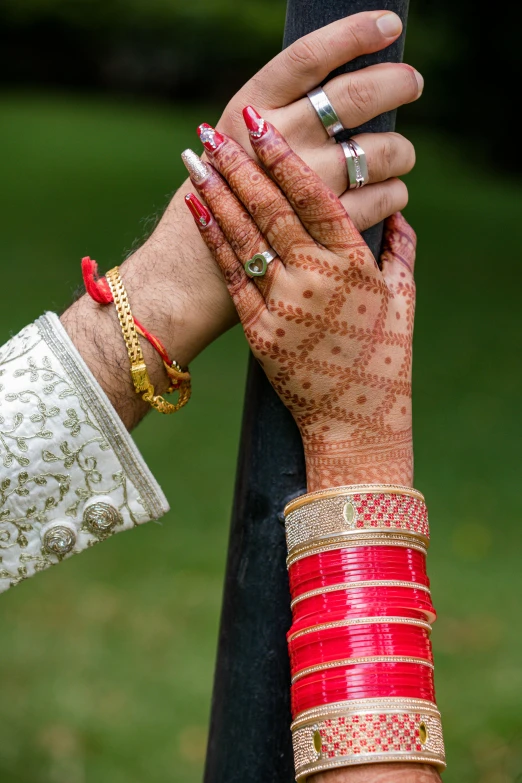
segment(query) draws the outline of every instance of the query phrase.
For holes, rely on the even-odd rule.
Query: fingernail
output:
[[[377,26],[382,34],[386,37],[394,37],[400,34],[402,30],[402,22],[399,16],[394,13],[389,12],[379,17],[376,22]]]
[[[243,110],[243,117],[248,130],[252,138],[258,139],[264,135],[268,128],[266,123],[264,120],[252,106],[246,106]]]
[[[423,77],[418,71],[414,69],[414,73],[418,84],[419,93],[418,91],[418,96],[419,98],[422,93],[424,88],[424,81]]]
[[[206,227],[210,223],[211,215],[209,211],[199,200],[194,194],[190,193],[185,196],[185,202],[195,221],[200,227]]]
[[[197,129],[197,133],[207,152],[213,152],[224,142],[224,137],[220,133],[207,123],[202,123]]]
[[[195,184],[200,184],[207,178],[210,173],[209,167],[190,149],[186,149],[181,156],[191,178]]]

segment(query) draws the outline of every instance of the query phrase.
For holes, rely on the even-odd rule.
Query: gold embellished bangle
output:
[[[317,499],[333,497],[340,495],[354,495],[364,493],[380,493],[406,495],[425,501],[424,495],[419,491],[411,487],[395,484],[357,484],[353,485],[345,485],[318,490],[296,497],[287,504],[284,510],[285,515],[299,507]]]
[[[175,361],[171,367],[166,366],[171,382],[169,386],[169,391],[174,389],[173,381],[178,377],[180,382],[177,389],[179,394],[177,403],[172,403],[166,400],[160,395],[156,395],[147,370],[134,319],[132,315],[127,293],[117,267],[115,267],[106,273],[106,279],[112,294],[128,355],[131,367],[131,376],[136,393],[141,395],[143,400],[161,413],[170,414],[178,411],[187,403],[191,393],[190,378]]]
[[[429,544],[429,526],[426,506],[423,495],[412,488],[393,485],[356,485],[348,487],[338,487],[307,494],[292,501],[285,508],[285,526],[289,559],[297,552],[307,548],[328,544],[328,539],[335,537],[349,538],[372,534],[377,536],[395,534],[420,542],[426,549]]]
[[[302,780],[321,771],[358,764],[397,762],[426,763],[444,769],[446,765],[440,713],[435,704],[421,699],[381,698],[336,703],[308,710],[297,716],[291,727],[297,780]]]
[[[293,549],[286,561],[288,569],[296,562],[306,557],[338,549],[348,549],[352,547],[369,546],[396,546],[415,550],[426,556],[427,552],[427,547],[423,540],[417,540],[414,536],[402,534],[387,530],[381,530],[373,532],[364,532],[356,534],[347,534],[327,536],[311,540],[304,545]]]

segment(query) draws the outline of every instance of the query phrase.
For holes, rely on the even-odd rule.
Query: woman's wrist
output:
[[[407,763],[394,763],[390,764],[361,765],[350,768],[344,768],[318,774],[310,778],[310,783],[440,783],[440,774],[436,768],[428,765]]]
[[[413,449],[411,429],[387,437],[385,442],[378,439],[361,444],[354,440],[347,439],[343,441],[316,441],[310,444],[304,443],[307,478],[307,487],[309,492],[331,487],[370,483],[381,484],[398,484],[404,486],[413,486]]]

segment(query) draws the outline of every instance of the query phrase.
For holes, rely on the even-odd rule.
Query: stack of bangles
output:
[[[321,771],[362,763],[414,762],[446,767],[440,715],[435,700],[430,632],[436,616],[431,600],[426,564],[429,531],[427,511],[423,496],[411,488],[388,485],[357,485],[323,490],[302,496],[287,504],[285,518],[293,624],[287,636],[291,666],[292,730],[297,781]]]

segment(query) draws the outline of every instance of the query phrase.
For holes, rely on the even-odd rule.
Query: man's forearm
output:
[[[236,321],[237,317],[219,271],[188,215],[183,202],[186,186],[182,186],[172,200],[156,230],[143,246],[121,265],[120,272],[128,293],[133,313],[166,346],[169,356],[183,366],[187,365],[211,342]],[[114,306],[98,305],[85,294],[61,316],[61,321],[83,358],[106,393],[127,428],[131,430],[145,414],[149,406],[136,394],[132,385],[128,358]],[[149,375],[157,393],[164,393],[168,386],[168,378],[159,356],[145,339],[141,341]],[[103,262],[104,269],[112,264]]]

